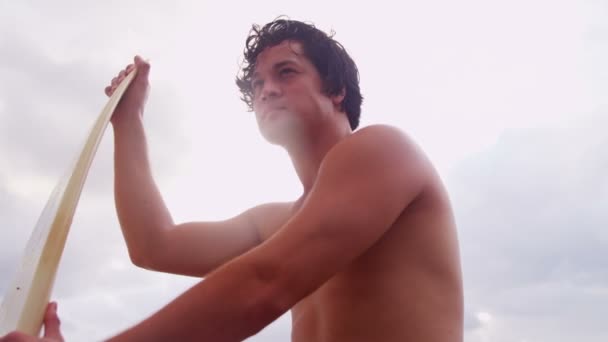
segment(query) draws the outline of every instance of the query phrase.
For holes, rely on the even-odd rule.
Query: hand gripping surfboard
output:
[[[50,296],[59,262],[62,254],[73,217],[91,164],[100,142],[114,110],[123,95],[136,74],[135,68],[120,84],[109,99],[93,126],[80,152],[76,157],[75,162],[62,179],[58,182],[41,214],[27,243],[19,266],[11,284],[5,292],[0,309],[0,336],[16,330],[35,336],[40,334],[44,315]]]

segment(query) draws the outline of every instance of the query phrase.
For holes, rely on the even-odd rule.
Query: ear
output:
[[[345,88],[342,88],[341,92],[338,94],[331,97],[332,101],[334,105],[339,107],[345,98],[346,92]]]

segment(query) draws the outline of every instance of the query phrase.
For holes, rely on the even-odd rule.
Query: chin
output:
[[[289,140],[290,133],[288,129],[281,129],[281,127],[268,127],[272,125],[259,126],[259,130],[264,139],[271,144],[276,145],[284,146]]]
[[[269,143],[276,145],[285,146],[297,139],[298,134],[300,131],[299,125],[293,120],[289,120],[285,117],[281,118],[275,118],[258,121],[258,127],[261,134]]]

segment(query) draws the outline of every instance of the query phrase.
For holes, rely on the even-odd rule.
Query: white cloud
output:
[[[476,318],[482,323],[484,323],[486,324],[492,321],[492,315],[487,312],[481,311],[476,314]]]
[[[544,340],[571,340],[602,341],[606,337],[602,319],[604,303],[608,300],[605,284],[608,280],[608,265],[607,261],[608,240],[603,228],[608,221],[608,216],[604,209],[608,204],[608,161],[600,151],[608,144],[602,128],[608,121],[608,116],[601,114],[583,118],[577,123],[564,128],[557,125],[531,129],[512,131],[504,135],[494,147],[461,164],[449,178],[459,224],[469,309],[486,308],[491,312],[493,328],[485,325],[472,331],[482,340],[504,341],[524,338]],[[568,324],[568,334],[560,335],[547,328],[551,325]],[[477,314],[477,318],[483,320],[482,314]]]

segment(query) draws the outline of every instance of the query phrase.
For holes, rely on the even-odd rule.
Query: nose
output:
[[[279,97],[281,94],[281,89],[279,85],[275,82],[272,80],[266,80],[263,85],[263,86],[261,94],[261,101],[265,101],[269,99]]]

